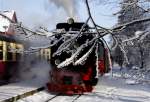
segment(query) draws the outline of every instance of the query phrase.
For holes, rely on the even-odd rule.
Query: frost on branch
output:
[[[58,68],[64,67],[72,63],[74,63],[75,60],[78,56],[84,49],[87,45],[88,42],[84,43],[86,44],[81,45],[73,55],[69,58],[68,58],[60,64],[59,63]]]
[[[80,65],[84,64],[87,59],[92,52],[95,46],[95,42],[93,45],[89,50],[90,51],[88,51],[80,58],[73,64],[75,65]]]

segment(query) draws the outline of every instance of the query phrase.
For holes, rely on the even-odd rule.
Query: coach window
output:
[[[16,47],[15,43],[10,43],[9,48],[10,51],[15,52],[16,52],[16,49],[15,51]]]
[[[45,53],[44,54],[45,57],[43,58],[47,59],[47,49],[44,49]]]
[[[0,41],[0,51],[3,51],[3,41]]]
[[[20,60],[21,60],[22,56],[23,46],[20,44],[16,44],[16,48],[17,52],[16,50],[17,54],[16,56],[17,58],[15,59]]]
[[[47,59],[50,60],[51,59],[50,55],[51,51],[50,49],[47,49]]]
[[[47,58],[47,49],[44,49],[44,54],[46,60]]]
[[[14,43],[10,43],[10,51],[12,54],[12,61],[16,61],[16,44]]]
[[[0,61],[4,60],[3,59],[3,53],[4,52],[0,51]]]
[[[16,44],[17,53],[23,53],[23,49],[24,49],[22,44]]]
[[[4,42],[0,41],[0,61],[4,60],[3,59],[3,43]]]
[[[43,59],[43,54],[44,50],[42,48],[40,51],[40,59]]]
[[[7,42],[3,41],[2,44],[3,42],[3,61],[6,61],[7,59]]]
[[[12,55],[13,57],[13,53],[9,52],[7,54],[7,59],[8,61],[12,61],[13,59]]]
[[[13,53],[12,52],[11,43],[8,42],[7,45],[7,59],[8,61],[12,61],[13,59]]]
[[[45,59],[49,60],[49,49],[44,49],[44,53]]]
[[[40,55],[44,54],[43,53],[43,49],[40,50]]]
[[[47,59],[49,60],[50,59],[49,54],[50,56],[50,52],[48,48],[47,50]]]

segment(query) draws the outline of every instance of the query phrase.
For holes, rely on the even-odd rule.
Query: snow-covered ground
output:
[[[126,78],[121,76],[121,73],[117,72],[117,70],[116,70],[112,78],[112,74],[107,74],[99,79],[99,83],[98,84],[95,88],[92,93],[85,93],[85,95],[80,96],[75,102],[112,102],[150,102],[150,83],[147,82],[139,83],[135,80],[130,77],[126,77]],[[53,97],[55,96],[51,94],[46,91],[42,91],[38,93],[23,99],[17,101],[20,102],[44,102]],[[77,97],[79,97],[76,95],[74,96],[59,96],[55,98],[48,102],[71,102]],[[130,76],[129,74],[128,76]]]
[[[0,102],[4,102],[6,100],[9,102],[10,100],[12,101],[13,99],[11,98],[23,97],[30,94],[30,93],[27,92],[31,92],[31,95],[33,91],[33,94],[35,90],[36,91],[38,89],[42,89],[45,84],[44,81],[40,80],[40,82],[38,78],[38,80],[36,79],[31,79],[33,80],[28,80],[20,82],[13,83],[6,85],[1,86],[0,89]]]

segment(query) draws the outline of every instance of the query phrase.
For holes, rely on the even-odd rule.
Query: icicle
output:
[[[87,59],[92,52],[95,46],[95,42],[94,44],[87,53],[83,55],[80,59],[75,62],[74,65],[82,65]]]

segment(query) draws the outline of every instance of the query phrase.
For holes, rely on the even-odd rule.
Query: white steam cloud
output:
[[[51,70],[51,66],[50,62],[43,57],[39,55],[35,52],[33,53],[23,53],[25,54],[21,57],[20,61],[21,60],[17,67],[18,68],[15,68],[11,71],[12,75],[10,81],[11,82],[17,82],[21,81],[32,80],[34,79],[39,81],[46,85],[46,84],[49,80],[49,71]],[[48,44],[49,40],[44,37],[39,36],[37,35],[38,36],[33,36],[26,41],[22,41],[23,44],[25,48],[25,50],[29,50],[27,49],[32,46],[33,47],[42,46],[46,44]],[[16,39],[23,39],[23,36],[16,36]],[[17,35],[19,35],[18,33]]]
[[[51,2],[49,3],[54,3],[57,7],[61,7],[64,8],[64,9],[70,18],[71,17],[76,17],[76,12],[77,14],[76,9],[76,5],[78,0],[48,0]]]

